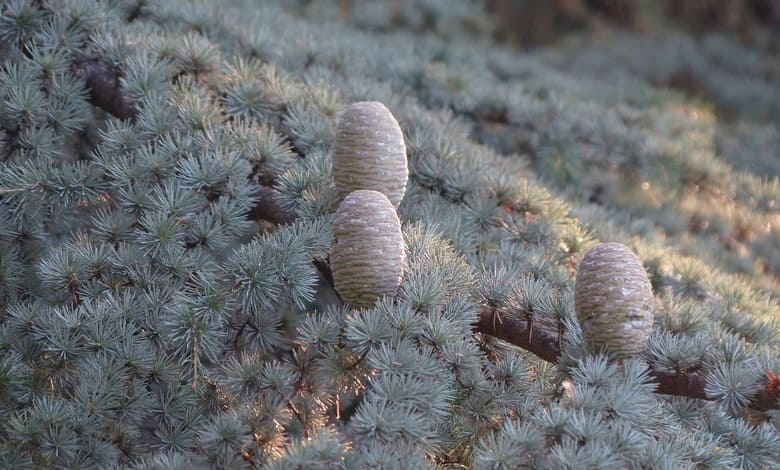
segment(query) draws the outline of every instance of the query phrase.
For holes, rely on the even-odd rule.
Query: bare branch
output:
[[[483,308],[475,325],[477,331],[496,337],[527,350],[544,360],[553,363],[557,362],[561,352],[559,348],[558,334],[539,328],[529,328],[528,322],[524,319],[520,320],[509,318],[490,308]]]
[[[557,333],[546,331],[538,327],[529,332],[528,324],[525,319],[510,318],[498,311],[485,307],[480,311],[479,319],[474,325],[476,331],[493,336],[525,349],[548,362],[557,362],[561,352],[557,338]],[[680,396],[713,401],[714,399],[707,396],[705,389],[706,383],[706,374],[700,371],[671,373],[653,370],[650,371],[658,386],[655,392],[663,394]],[[766,384],[759,391],[749,404],[750,408],[763,411],[780,408],[778,401],[779,395],[777,389],[770,384]]]

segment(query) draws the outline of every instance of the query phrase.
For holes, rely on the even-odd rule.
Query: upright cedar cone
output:
[[[388,109],[381,102],[356,102],[347,107],[341,116],[335,136],[333,151],[332,172],[338,198],[341,199],[351,192],[360,189],[374,189],[386,195],[394,207],[398,207],[404,194],[408,176],[405,142],[399,124]]]
[[[596,349],[604,347],[610,352],[622,357],[636,355],[642,351],[652,332],[654,301],[651,285],[644,268],[641,262],[631,249],[620,243],[601,243],[586,252],[580,264],[576,279],[575,294],[575,303],[577,315],[586,342]]]
[[[354,307],[370,307],[382,296],[395,294],[400,284],[405,257],[405,248],[401,230],[401,225],[394,206],[386,196],[380,192],[372,190],[358,190],[351,193],[341,202],[332,225],[333,242],[330,256],[331,268],[336,289],[343,301]]]

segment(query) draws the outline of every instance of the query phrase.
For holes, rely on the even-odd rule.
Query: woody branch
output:
[[[498,338],[528,351],[545,361],[556,363],[562,354],[558,332],[548,331],[537,326],[532,326],[524,319],[514,318],[499,310],[484,306],[479,314],[478,321],[473,324],[474,331]],[[672,373],[651,369],[651,375],[657,385],[656,393],[714,401],[706,392],[706,374],[701,371],[683,371]],[[267,220],[276,223],[291,223],[297,219],[297,214],[278,205],[278,193],[272,188],[262,187],[260,200],[257,207],[250,211],[250,217]],[[748,405],[751,408],[763,411],[780,408],[778,400],[780,390],[770,380],[759,389]],[[319,265],[318,270],[327,269],[327,266]]]

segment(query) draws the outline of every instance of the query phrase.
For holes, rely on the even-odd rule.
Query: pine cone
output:
[[[399,219],[391,202],[383,193],[371,190],[358,190],[351,193],[341,202],[332,225],[333,241],[330,258],[334,285],[342,300],[354,307],[370,307],[382,296],[395,294],[400,284],[405,257],[405,248]]]
[[[575,285],[575,305],[578,319],[586,342],[596,349],[603,347],[608,351],[622,357],[639,354],[643,349],[652,332],[653,322],[654,299],[650,282],[641,261],[628,247],[619,243],[602,243],[588,250],[580,263]]]
[[[383,192],[397,209],[403,197],[408,177],[405,142],[399,125],[389,110],[381,102],[356,102],[347,107],[340,119],[336,133],[333,151],[332,173],[338,198],[341,199],[351,192],[360,189],[371,189]]]

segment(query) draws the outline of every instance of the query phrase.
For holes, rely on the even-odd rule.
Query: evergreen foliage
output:
[[[736,468],[770,468],[780,465],[780,354],[778,252],[780,69],[768,50],[745,47],[730,37],[670,35],[659,42],[629,35],[524,54],[492,42],[490,16],[470,0],[337,1],[79,0],[7,0],[0,7],[0,468]],[[338,199],[331,172],[335,130],[343,109],[357,101],[380,101],[393,113],[404,133],[410,178],[398,210],[407,251],[398,293],[359,310],[343,304],[332,289],[327,262]],[[601,240],[629,245],[644,263],[659,305],[650,339],[642,354],[619,362],[585,344],[574,309],[574,278],[582,254]],[[527,343],[502,341],[480,326],[489,318],[493,329],[518,325]],[[682,77],[698,84],[701,97],[669,89]],[[660,380],[663,376],[690,378],[688,396]],[[532,349],[538,338],[548,338],[545,352]]]

